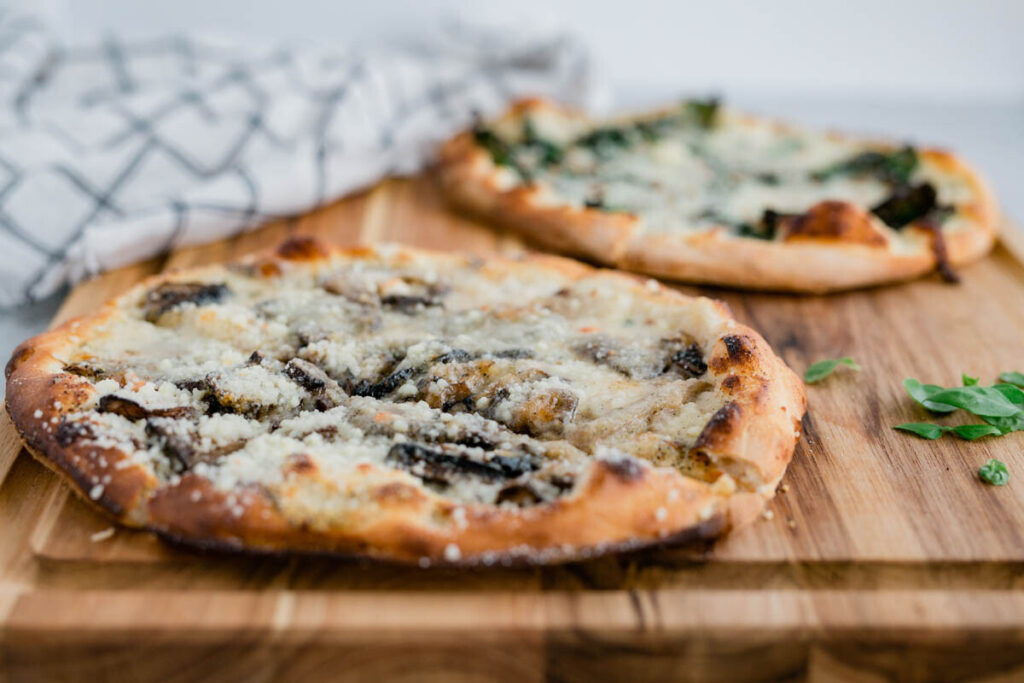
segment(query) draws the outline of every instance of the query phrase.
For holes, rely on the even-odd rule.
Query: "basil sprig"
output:
[[[1015,385],[1019,387],[1024,387],[1024,373],[1013,371],[1001,373],[998,378],[1001,382]]]
[[[1013,415],[1004,417],[988,416],[983,416],[984,420],[991,425],[996,426],[1004,435],[1016,431],[1024,431],[1024,392],[1018,386],[1011,384],[998,384],[993,388],[998,391],[1011,402],[1021,410]]]
[[[985,418],[995,418],[1012,417],[1024,412],[1024,407],[1015,403],[1016,394],[1020,393],[1020,402],[1024,405],[1024,392],[1012,385],[997,385],[989,387],[972,384],[959,387],[945,388],[935,385],[923,384],[912,378],[904,379],[905,390],[920,404],[932,412],[949,413],[961,408],[975,415]]]
[[[994,458],[988,460],[978,471],[979,478],[986,483],[996,486],[1002,486],[1007,484],[1009,479],[1009,472],[1004,462]]]
[[[813,363],[805,372],[804,381],[809,384],[812,384],[820,381],[832,373],[839,365],[844,365],[855,371],[860,371],[860,366],[850,357],[843,357],[836,359],[827,359]]]
[[[909,432],[926,439],[933,440],[940,438],[945,432],[951,432],[964,439],[970,441],[986,436],[997,436],[1003,434],[997,427],[987,424],[975,424],[961,425],[952,427],[930,423],[905,423],[893,427],[896,429]]]
[[[1024,374],[1013,372],[1005,372],[1000,375],[1001,382],[991,386],[981,386],[978,379],[966,374],[962,375],[963,386],[947,388],[929,384],[924,384],[913,378],[904,379],[904,385],[909,395],[931,412],[947,414],[962,409],[982,419],[987,424],[971,424],[955,426],[947,426],[930,423],[907,423],[896,425],[895,429],[912,433],[922,438],[935,440],[949,431],[966,440],[973,440],[986,436],[1005,435],[1015,431],[1024,431],[1024,381],[1019,385],[1011,382],[1024,379]]]

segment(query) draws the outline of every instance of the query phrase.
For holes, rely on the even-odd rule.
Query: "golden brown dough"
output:
[[[424,565],[562,561],[613,551],[714,536],[749,521],[769,501],[793,453],[805,405],[802,385],[755,331],[735,322],[721,303],[682,295],[655,283],[553,257],[486,259],[392,247],[340,250],[301,240],[238,264],[167,273],[149,279],[97,311],[21,344],[7,365],[7,409],[31,452],[71,483],[82,496],[123,523],[195,546],[265,552],[308,552],[356,555]]]
[[[724,109],[711,102],[688,102],[682,106],[609,121],[596,121],[543,100],[520,101],[499,119],[456,136],[442,148],[436,171],[441,187],[452,204],[520,234],[545,248],[615,267],[674,280],[778,291],[825,292],[903,280],[975,261],[989,251],[996,237],[997,206],[985,182],[959,158],[942,150],[913,148],[796,128]]]

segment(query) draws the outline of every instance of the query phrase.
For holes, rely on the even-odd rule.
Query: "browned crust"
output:
[[[500,170],[467,131],[443,145],[435,171],[440,187],[453,205],[520,234],[543,247],[610,266],[684,282],[706,283],[762,290],[822,293],[906,280],[926,274],[938,267],[928,228],[912,226],[904,230],[914,238],[897,248],[890,236],[896,233],[861,209],[841,201],[790,232],[790,239],[770,241],[732,237],[723,228],[697,234],[645,234],[638,216],[560,204],[537,186],[502,189]],[[957,207],[961,228],[943,231],[951,264],[963,265],[979,259],[990,250],[997,236],[998,208],[993,194],[981,176],[961,159],[943,150],[927,149],[918,151],[925,162],[966,182],[974,199]],[[535,111],[557,112],[576,120],[583,115],[534,98],[514,105],[499,121],[507,121]],[[875,141],[864,141],[875,147],[892,146]],[[784,129],[794,129],[784,124],[773,124]]]
[[[888,245],[888,238],[878,227],[867,212],[851,203],[840,201],[823,201],[813,206],[804,213],[797,216],[787,218],[782,220],[783,241],[788,242],[815,240],[828,242],[832,241],[870,246],[884,247]]]
[[[601,263],[610,264],[622,256],[632,235],[637,219],[631,215],[604,212],[599,210],[558,205],[544,205],[539,188],[521,186],[502,191],[495,172],[496,168],[486,152],[474,143],[471,134],[466,132],[446,144],[442,150],[438,177],[445,194],[457,204],[491,222],[521,233],[539,246]]]
[[[116,466],[130,455],[112,448],[98,452],[79,441],[57,438],[61,417],[94,391],[89,383],[64,371],[62,360],[92,328],[119,313],[113,301],[94,314],[68,323],[19,345],[7,367],[8,382],[7,409],[31,453],[64,476],[83,497],[126,525],[147,529],[192,546],[265,552],[306,552],[365,556],[391,561],[434,564],[547,563],[713,536],[749,521],[769,500],[791,457],[805,407],[803,386],[755,331],[730,321],[730,331],[719,339],[709,358],[711,373],[720,384],[731,377],[727,391],[739,417],[707,429],[699,447],[725,459],[751,463],[766,484],[762,489],[729,495],[671,469],[597,460],[588,468],[577,494],[525,510],[459,505],[429,495],[420,489],[391,482],[373,491],[374,511],[355,525],[308,525],[290,520],[265,491],[253,486],[237,493],[233,501],[206,480],[191,474],[164,488],[140,465]],[[570,280],[598,274],[619,279],[638,295],[686,304],[695,300],[663,287],[652,288],[631,276],[593,269],[565,259],[538,255],[515,260],[490,258],[480,267],[498,273],[530,268],[553,270]],[[375,252],[364,248],[330,250],[311,241],[288,243],[278,252],[246,261],[265,277],[276,277],[287,258],[312,269],[331,258],[366,258]],[[316,469],[297,461],[287,464],[294,490],[324,485]],[[119,299],[139,300],[147,289],[162,281],[195,278],[197,271],[183,271],[152,276]],[[394,258],[458,259],[462,257],[403,249]],[[465,524],[437,524],[452,516],[455,507],[465,507]],[[723,323],[732,319],[723,305],[715,305]]]

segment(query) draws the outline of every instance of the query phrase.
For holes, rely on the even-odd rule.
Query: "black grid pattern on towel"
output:
[[[474,111],[494,112],[514,97],[538,93],[585,105],[591,101],[593,80],[587,52],[565,34],[519,37],[448,25],[441,42],[362,53],[276,50],[255,51],[182,35],[130,43],[111,37],[84,47],[69,47],[54,41],[38,18],[0,11],[0,306],[16,305],[45,296],[66,282],[187,244],[232,236],[267,220],[302,212],[373,182],[384,174],[413,172],[428,159],[432,145],[466,124]]]

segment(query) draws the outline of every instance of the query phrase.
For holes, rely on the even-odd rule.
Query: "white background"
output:
[[[616,86],[632,91],[693,89],[813,91],[817,93],[950,100],[969,98],[1011,99],[1024,97],[1024,3],[1019,0],[747,0],[701,0],[695,3],[648,0],[504,0],[500,2],[472,2],[468,0],[159,0],[33,0],[31,6],[51,10],[65,34],[83,36],[101,31],[135,34],[198,29],[244,35],[271,43],[302,41],[339,44],[373,43],[385,37],[417,31],[439,18],[462,16],[519,17],[551,22],[577,32],[594,47]]]
[[[267,44],[310,43],[348,48],[413,34],[436,22],[455,18],[528,19],[566,27],[590,43],[613,87],[614,106],[621,108],[668,101],[686,94],[716,93],[744,108],[821,127],[880,134],[917,143],[952,147],[974,162],[992,182],[1008,214],[1024,220],[1024,12],[1024,0],[822,0],[816,3],[793,0],[666,2],[650,0],[504,0],[496,3],[461,0],[297,0],[257,2],[248,0],[20,0],[14,3],[43,12],[66,39],[84,41],[109,33],[125,38],[198,30]],[[60,302],[58,297],[41,304],[0,315],[0,361],[22,339],[42,329]]]

